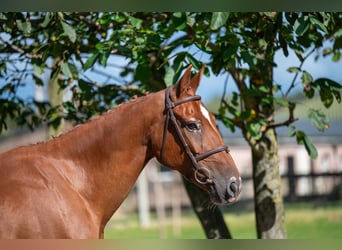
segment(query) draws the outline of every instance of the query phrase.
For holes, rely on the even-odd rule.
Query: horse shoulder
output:
[[[21,147],[7,152],[0,155],[0,196],[2,201],[0,204],[0,219],[2,222],[0,228],[0,236],[7,238],[99,238],[99,230],[95,225],[95,218],[91,213],[84,199],[66,178],[58,167],[66,167],[69,163],[60,159],[56,159],[46,154],[46,149],[40,145],[35,145],[27,147]]]

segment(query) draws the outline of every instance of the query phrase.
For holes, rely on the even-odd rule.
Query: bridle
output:
[[[210,171],[207,168],[199,166],[198,162],[205,159],[210,156],[217,153],[224,151],[228,153],[229,151],[228,146],[226,145],[219,146],[206,152],[196,155],[193,154],[189,146],[184,137],[180,127],[178,123],[173,110],[175,107],[191,101],[197,101],[201,100],[201,97],[196,95],[187,97],[178,101],[174,102],[171,95],[172,91],[172,86],[167,89],[165,95],[165,112],[166,118],[164,126],[162,146],[161,149],[161,161],[164,157],[165,146],[167,134],[167,131],[169,124],[170,119],[176,131],[176,133],[186,153],[191,161],[193,166],[195,169],[195,174],[194,176],[197,182],[201,184],[213,184],[213,181],[210,175]],[[205,176],[206,176],[205,181],[200,180],[198,176],[200,173]]]

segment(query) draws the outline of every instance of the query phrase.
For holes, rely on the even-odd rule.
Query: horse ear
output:
[[[196,92],[200,82],[201,77],[203,74],[204,70],[204,66],[203,64],[199,72],[192,78],[191,77],[191,73],[192,65],[189,65],[186,70],[179,82],[178,81],[176,93],[177,98],[183,97],[181,96],[183,95],[187,95],[187,96],[191,95],[195,95]]]
[[[189,84],[191,80],[191,73],[192,65],[190,64],[187,68],[185,72],[181,78],[178,82],[176,86],[176,94],[177,98],[181,97],[181,96],[186,89]]]
[[[205,66],[204,68],[204,63],[201,68],[197,74],[191,79],[190,86],[194,93],[195,94],[200,83],[201,78],[204,72]]]

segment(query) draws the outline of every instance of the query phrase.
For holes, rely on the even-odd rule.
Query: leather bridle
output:
[[[167,131],[169,124],[170,119],[175,129],[179,139],[186,153],[191,161],[193,166],[195,169],[195,174],[194,176],[197,182],[201,184],[213,184],[213,181],[210,172],[207,168],[199,166],[198,162],[205,159],[210,156],[217,153],[224,151],[228,153],[229,151],[228,146],[226,145],[219,146],[213,149],[198,155],[194,155],[184,137],[180,127],[178,123],[173,110],[175,107],[191,101],[197,101],[201,100],[201,97],[196,95],[187,97],[178,101],[174,102],[171,95],[172,91],[172,86],[167,89],[165,95],[165,112],[166,118],[164,126],[162,146],[161,149],[161,161],[163,161],[167,134]],[[206,176],[205,181],[199,180],[199,174]]]

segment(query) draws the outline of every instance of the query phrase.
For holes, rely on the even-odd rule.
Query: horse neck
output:
[[[82,174],[82,178],[76,176],[74,181],[79,183],[78,187],[80,194],[87,198],[88,202],[97,210],[96,213],[100,215],[103,224],[105,224],[123,201],[133,186],[138,176],[147,162],[154,156],[150,148],[151,128],[162,119],[163,110],[161,94],[156,93],[122,105],[93,120],[86,124],[80,126],[67,134],[56,140],[56,143],[63,144],[63,147],[59,146],[60,152],[66,152],[72,163],[70,168],[78,168],[75,172]]]

